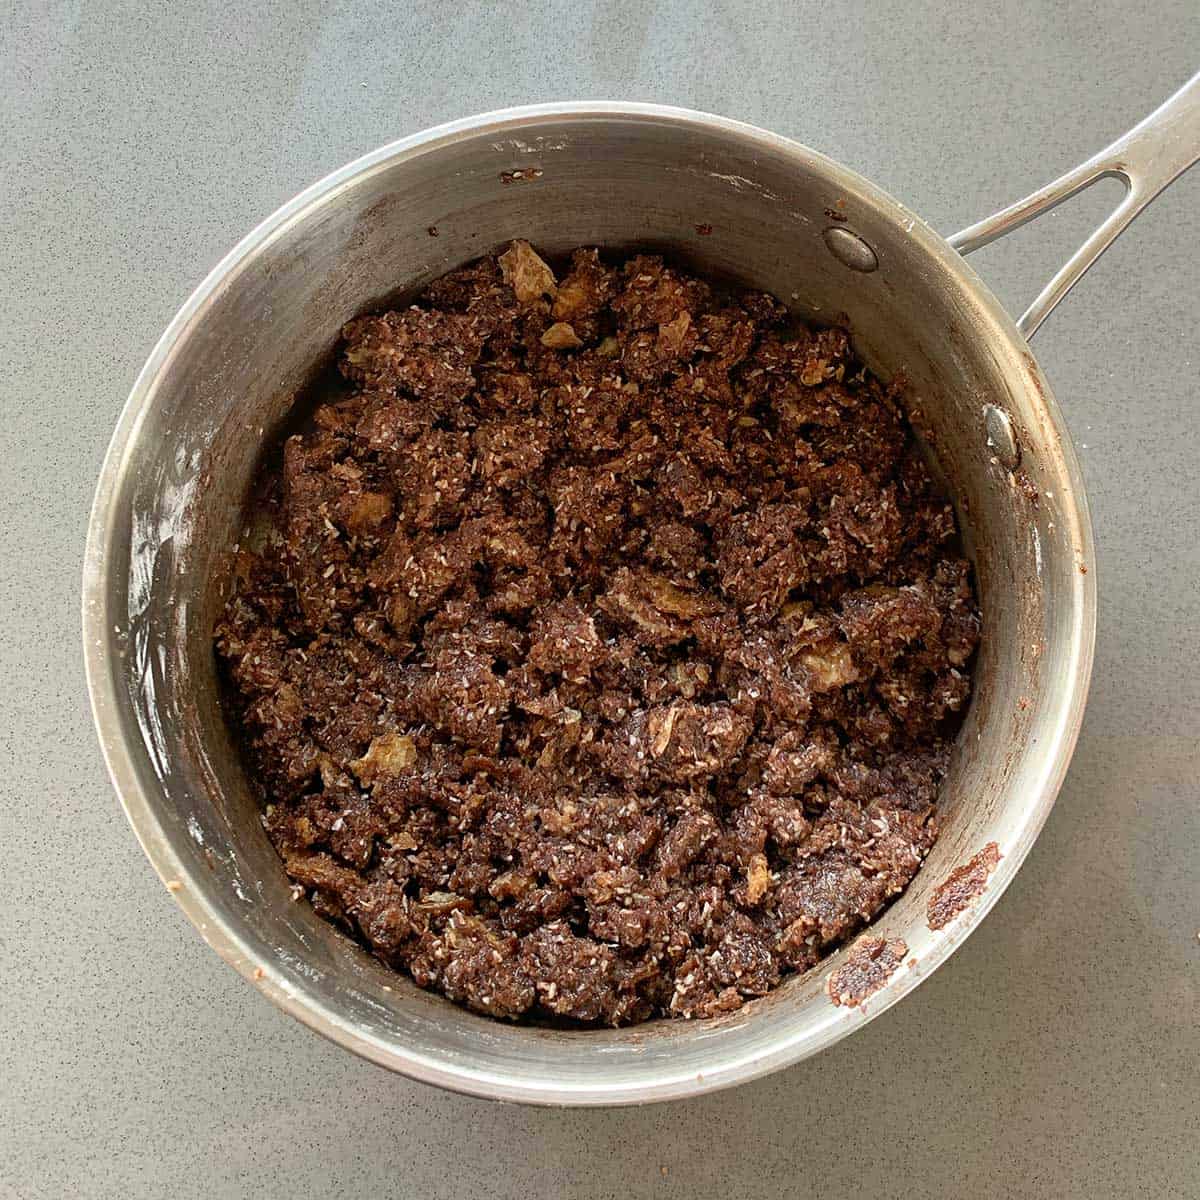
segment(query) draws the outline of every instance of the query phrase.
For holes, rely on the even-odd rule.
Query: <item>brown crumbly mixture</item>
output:
[[[265,502],[274,531],[260,552],[239,554],[238,587],[216,632],[233,714],[267,803],[264,824],[292,879],[318,909],[418,983],[486,1015],[613,1024],[727,1013],[807,968],[878,913],[913,877],[936,836],[935,795],[966,698],[979,624],[966,562],[955,552],[953,511],[934,489],[896,399],[854,359],[844,331],[797,326],[774,298],[755,293],[725,294],[651,256],[610,267],[594,249],[577,250],[560,279],[525,242],[433,282],[416,306],[350,321],[340,368],[354,391],[318,410],[307,432],[290,437]]]

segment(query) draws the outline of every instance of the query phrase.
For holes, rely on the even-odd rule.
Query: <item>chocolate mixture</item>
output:
[[[351,321],[340,366],[354,391],[318,410],[308,431],[289,438],[264,502],[273,531],[259,552],[238,554],[238,587],[216,632],[234,716],[267,804],[264,823],[300,896],[419,983],[486,1015],[614,1024],[725,1013],[813,965],[906,887],[936,837],[935,795],[968,691],[980,623],[951,508],[935,490],[892,391],[856,362],[843,330],[798,326],[772,297],[724,293],[650,256],[609,267],[594,249],[576,250],[561,281],[526,242],[435,281],[414,307]]]

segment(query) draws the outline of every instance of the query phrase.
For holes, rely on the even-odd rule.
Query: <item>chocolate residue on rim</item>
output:
[[[874,937],[863,937],[855,946],[846,962],[829,976],[826,982],[826,991],[833,1003],[838,1006],[857,1007],[881,988],[899,967],[908,951],[908,945],[901,939],[885,939]]]
[[[532,182],[541,178],[544,173],[541,168],[533,167],[500,172],[500,180],[505,185],[520,182]]]
[[[1013,473],[1013,478],[1018,489],[1031,505],[1037,506],[1040,498],[1040,494],[1038,489],[1023,467],[1018,467]]]
[[[943,928],[968,907],[975,898],[982,893],[989,876],[999,862],[1001,855],[996,842],[990,842],[965,864],[953,870],[936,889],[930,899],[928,907],[928,926],[937,931]]]

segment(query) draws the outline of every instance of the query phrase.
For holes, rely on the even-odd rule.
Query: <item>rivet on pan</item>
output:
[[[869,244],[859,236],[844,226],[832,226],[824,230],[823,237],[830,252],[841,262],[850,269],[863,273],[873,272],[878,266],[877,256]]]
[[[1020,448],[1013,429],[1011,419],[1001,408],[989,404],[984,407],[985,426],[988,450],[1007,470],[1015,470],[1020,461]]]

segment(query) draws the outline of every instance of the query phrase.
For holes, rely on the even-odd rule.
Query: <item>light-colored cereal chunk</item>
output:
[[[453,892],[441,891],[432,891],[411,906],[417,911],[432,916],[440,916],[463,909],[468,909],[472,907],[471,901]],[[448,936],[448,940],[454,944],[454,940]]]
[[[771,886],[772,878],[766,857],[762,852],[752,856],[748,867],[746,891],[748,904],[757,905],[763,898]]]
[[[651,713],[649,720],[649,728],[651,735],[651,752],[654,757],[661,757],[666,751],[669,745],[674,727],[679,714],[679,709],[673,705],[663,710],[657,710]]]
[[[645,577],[645,589],[653,605],[661,612],[684,618],[692,618],[706,615],[712,611],[712,605],[702,597],[685,591],[664,577],[656,575],[649,575]]]
[[[803,654],[799,660],[809,674],[810,688],[816,693],[827,691],[855,682],[859,677],[848,646],[839,642],[833,642],[816,650]]]
[[[546,329],[541,338],[542,345],[552,349],[572,349],[580,347],[583,343],[569,323],[561,322],[556,322]]]
[[[520,303],[529,303],[545,296],[553,297],[557,290],[554,274],[546,262],[541,258],[527,241],[519,240],[513,242],[508,250],[497,258],[504,280],[510,285]]]
[[[578,280],[567,280],[558,290],[553,306],[552,315],[557,319],[570,318],[582,312],[591,298],[591,293],[585,284]]]
[[[381,777],[398,775],[413,764],[416,759],[416,747],[409,736],[390,731],[373,739],[366,753],[348,765],[364,786],[371,786]]]
[[[696,696],[697,692],[709,683],[711,676],[711,670],[707,663],[702,662],[681,662],[673,664],[668,669],[668,676],[684,698],[690,700]]]
[[[685,310],[672,321],[659,326],[659,338],[661,342],[677,352],[682,349],[683,344],[691,324],[690,314]]]

